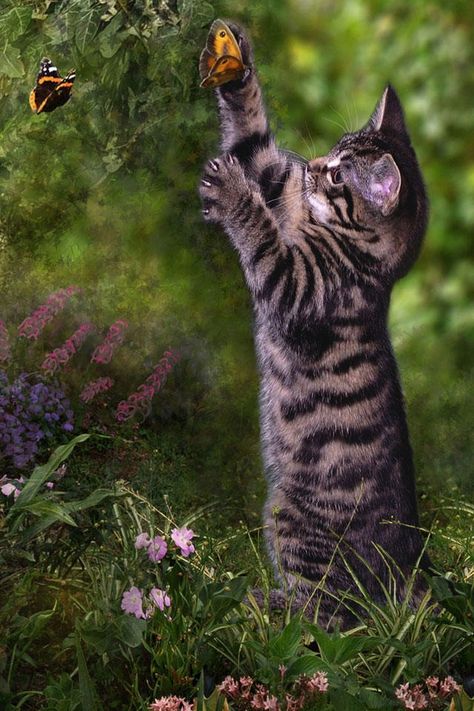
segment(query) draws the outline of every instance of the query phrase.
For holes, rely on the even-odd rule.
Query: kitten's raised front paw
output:
[[[202,212],[206,221],[224,224],[232,221],[235,217],[236,211],[249,194],[249,188],[242,168],[236,157],[228,153],[218,158],[208,161],[199,186],[199,191],[203,206]]]

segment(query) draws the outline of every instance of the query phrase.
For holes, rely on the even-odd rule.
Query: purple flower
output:
[[[176,546],[180,548],[180,552],[184,557],[188,557],[190,554],[195,552],[195,548],[191,541],[195,534],[192,530],[185,527],[173,529],[171,533],[171,537]]]
[[[66,430],[71,431],[73,427],[72,414],[69,403],[64,394],[58,387],[40,382],[32,382],[34,377],[23,372],[11,385],[4,377],[0,381],[0,447],[4,455],[11,458],[13,464],[17,469],[25,466],[37,456],[42,440],[52,438]]]
[[[170,607],[171,601],[166,591],[153,587],[149,594],[150,599],[155,607],[156,607],[163,611],[165,607]]]
[[[129,590],[124,592],[122,597],[121,608],[123,610],[127,613],[132,614],[138,619],[145,619],[145,615],[143,609],[143,592],[134,586],[132,586]]]
[[[151,561],[156,563],[162,560],[165,556],[167,552],[168,547],[166,542],[161,536],[156,536],[151,542],[148,548],[147,552],[148,556]]]
[[[143,532],[136,537],[135,544],[135,548],[138,549],[146,548],[150,545],[152,541],[150,537],[147,533]]]

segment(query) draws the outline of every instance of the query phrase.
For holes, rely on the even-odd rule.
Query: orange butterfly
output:
[[[230,81],[242,78],[246,69],[242,57],[239,45],[234,35],[228,26],[221,20],[217,19],[213,23],[208,34],[207,45],[201,54],[199,64],[199,71],[202,80],[200,86],[205,88],[210,87],[217,87]]]

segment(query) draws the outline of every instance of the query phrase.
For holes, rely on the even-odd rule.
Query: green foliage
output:
[[[60,463],[77,457],[76,447],[87,448],[92,438],[83,434],[55,451],[46,465],[37,467],[15,503],[10,506],[0,531],[0,560],[7,573],[0,597],[0,629],[5,643],[3,664],[0,656],[0,698],[6,710],[40,697],[46,708],[114,708],[143,709],[149,700],[164,694],[179,694],[190,699],[211,686],[228,675],[250,677],[282,701],[287,693],[298,694],[303,679],[321,671],[328,676],[329,691],[318,699],[315,708],[395,709],[394,688],[404,681],[414,684],[431,674],[466,673],[472,663],[473,615],[473,585],[468,573],[458,564],[450,575],[433,578],[434,600],[427,595],[415,610],[406,602],[376,605],[362,588],[352,601],[367,611],[367,619],[352,631],[329,633],[290,611],[279,617],[259,608],[248,588],[247,575],[229,571],[228,562],[234,562],[233,549],[226,553],[226,541],[206,537],[202,511],[182,522],[200,533],[195,539],[196,552],[187,559],[179,554],[169,535],[176,522],[170,510],[158,510],[146,498],[120,481],[113,489],[95,489],[93,477],[83,480],[80,495],[58,487],[44,495],[42,485]],[[152,586],[167,592],[172,603],[143,620],[121,610],[122,594],[133,586],[143,591],[144,602]],[[145,531],[168,540],[168,552],[159,563],[151,562],[145,550],[135,548],[136,537]],[[255,558],[247,562],[266,587],[270,584],[255,547]],[[60,660],[62,672],[56,675],[53,661]]]

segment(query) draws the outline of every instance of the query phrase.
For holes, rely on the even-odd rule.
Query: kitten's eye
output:
[[[329,171],[330,178],[332,183],[335,184],[340,184],[344,182],[343,179],[342,173],[339,167],[335,167]]]

